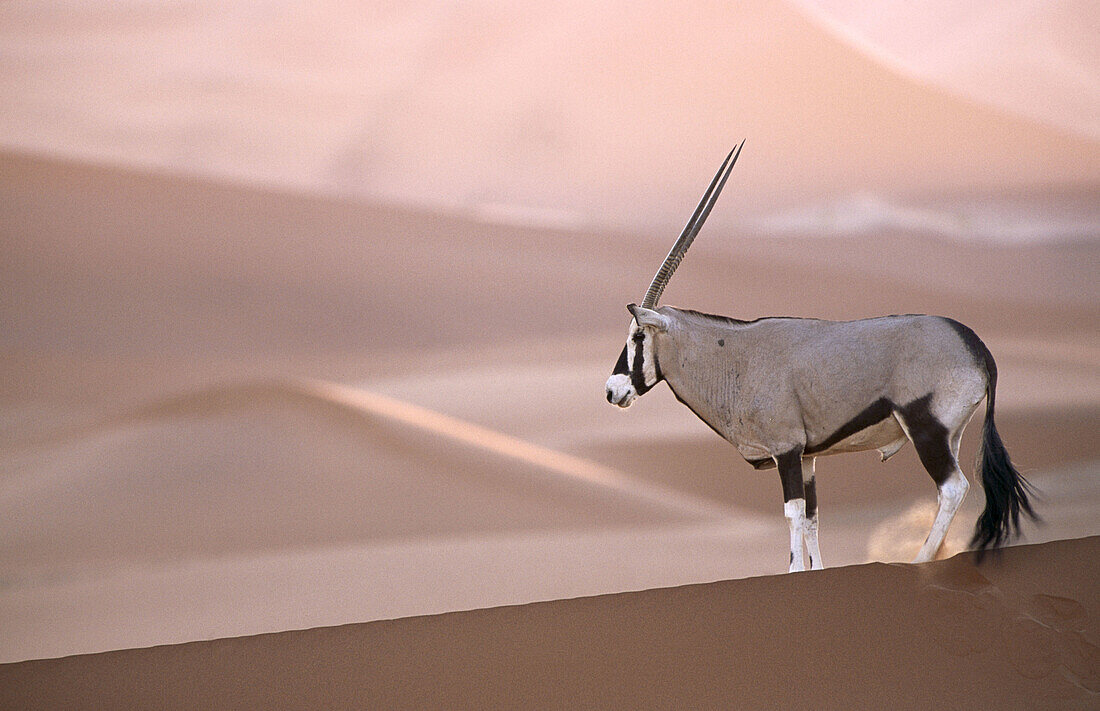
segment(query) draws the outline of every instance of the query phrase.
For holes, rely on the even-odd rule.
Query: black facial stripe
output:
[[[634,367],[630,374],[632,384],[636,392],[639,396],[644,394],[651,388],[645,384],[644,365],[644,339],[640,339],[635,341]]]
[[[613,371],[613,375],[629,375],[628,360],[628,354],[627,347],[625,344],[616,363]]]
[[[660,368],[659,362],[654,357],[654,363],[655,381],[651,384],[646,384],[645,380],[644,359],[644,351],[645,337],[640,338],[634,338],[635,347],[634,368],[630,375],[632,384],[636,392],[639,396],[644,394],[654,387],[655,385],[663,380],[663,375]]]

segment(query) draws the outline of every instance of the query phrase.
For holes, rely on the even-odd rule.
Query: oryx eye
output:
[[[645,335],[643,331],[638,331],[633,334],[632,339],[635,343],[644,340]]]

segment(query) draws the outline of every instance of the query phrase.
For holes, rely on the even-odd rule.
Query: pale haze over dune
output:
[[[913,3],[902,0],[884,0],[872,3],[855,0],[794,0],[826,27],[899,71],[972,99],[1047,123],[1062,130],[1094,140],[1100,139],[1100,47],[1095,40],[1100,14],[1096,4],[1085,0],[989,0],[961,3],[947,0]]]
[[[736,140],[749,139],[747,158],[736,177],[741,197],[713,218],[717,226],[779,211],[779,232],[789,209],[810,205],[815,224],[834,225],[834,213],[924,232],[926,222],[910,220],[905,203],[943,197],[962,187],[977,192],[967,204],[938,205],[939,220],[964,237],[1083,239],[1100,223],[1096,202],[1100,149],[1096,120],[1100,66],[1088,27],[1096,27],[1097,11],[1091,3],[982,3],[965,11],[939,6],[755,0],[731,8],[723,3],[362,3],[339,0],[302,4],[277,1],[97,3],[55,0],[47,3],[6,3],[0,10],[0,91],[5,98],[0,137],[7,146],[118,163],[346,193],[471,213],[488,219],[574,226],[588,224],[667,230],[679,223],[695,198],[701,166],[711,166]],[[982,204],[1005,188],[1066,187],[1086,190],[1091,199],[1059,205],[1056,221],[1031,220],[1023,233],[987,217]],[[877,203],[850,199],[868,193]],[[754,229],[778,227],[764,219]]]

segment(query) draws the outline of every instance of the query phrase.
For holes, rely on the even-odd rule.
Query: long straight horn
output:
[[[744,144],[744,140],[729,153],[682,232],[659,269],[647,291],[641,306],[652,310],[655,306],[673,273],[679,265],[691,244],[709,215],[733,168]]]

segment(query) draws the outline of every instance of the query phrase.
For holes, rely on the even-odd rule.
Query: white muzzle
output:
[[[613,374],[608,379],[606,385],[606,394],[608,402],[623,408],[629,407],[637,396],[636,392],[629,376],[624,374]]]

